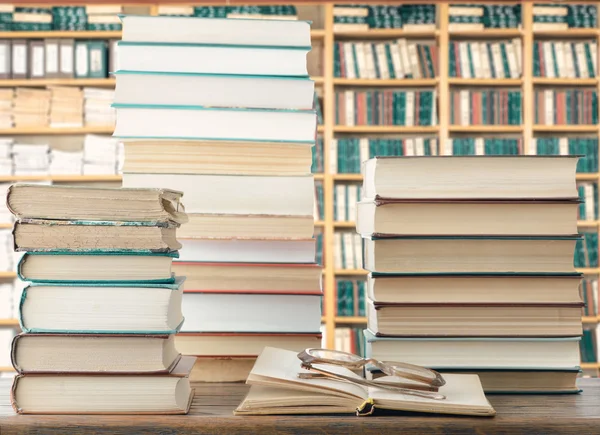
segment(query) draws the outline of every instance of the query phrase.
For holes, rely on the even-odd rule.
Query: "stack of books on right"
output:
[[[577,223],[576,156],[500,156],[381,157],[368,160],[364,167],[363,200],[358,204],[357,230],[363,238],[364,266],[369,272],[367,291],[367,355],[379,360],[400,361],[433,368],[443,373],[477,373],[487,393],[573,393],[579,391],[575,381],[579,372],[579,341],[582,334],[581,309],[583,305],[578,288],[581,276],[572,266],[577,239]],[[370,368],[366,376],[374,379],[382,374]]]

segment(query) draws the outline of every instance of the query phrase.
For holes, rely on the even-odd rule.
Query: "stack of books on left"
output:
[[[578,342],[582,333],[581,308],[582,302],[578,287],[581,276],[573,267],[573,257],[577,240],[577,210],[579,206],[575,181],[577,158],[570,156],[481,156],[456,157],[428,157],[374,158],[366,163],[363,199],[358,205],[357,230],[364,238],[364,266],[369,271],[367,313],[367,354],[379,360],[397,360],[450,372],[478,373],[486,392],[569,393],[578,391],[575,381],[579,370]],[[380,374],[376,370],[368,372],[374,377]]]
[[[63,187],[24,184],[11,186],[7,196],[7,205],[17,219],[13,230],[15,250],[25,252],[18,267],[19,278],[30,282],[22,294],[19,317],[23,333],[16,337],[12,345],[12,361],[17,373],[12,390],[12,405],[18,413],[37,414],[112,414],[133,413],[166,414],[187,413],[193,395],[188,376],[196,358],[182,357],[176,350],[173,337],[183,322],[181,307],[183,278],[172,276],[171,263],[180,246],[176,239],[176,229],[188,219],[180,204],[181,192],[157,189],[119,189]]]

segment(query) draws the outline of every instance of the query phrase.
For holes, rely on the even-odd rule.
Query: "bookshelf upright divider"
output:
[[[449,4],[444,2],[438,4],[438,11],[437,15],[439,32],[437,42],[439,47],[438,52],[439,59],[438,70],[439,74],[437,91],[438,97],[438,123],[439,127],[438,136],[438,154],[443,155],[447,153],[446,147],[448,146],[449,133],[449,37],[450,37],[448,29],[449,19]]]

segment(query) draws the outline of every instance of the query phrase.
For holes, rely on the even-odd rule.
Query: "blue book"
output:
[[[86,252],[51,251],[53,252],[27,252],[20,260],[17,268],[17,272],[20,279],[33,282],[58,283],[71,282],[95,284],[102,283],[144,283],[167,284],[175,282],[171,270],[172,259],[180,257],[178,252],[159,253],[117,252],[92,251]]]
[[[172,334],[178,332],[184,320],[181,307],[184,277],[179,277],[171,284],[128,283],[124,282],[110,284],[70,282],[54,283],[32,283],[23,290],[19,310],[19,320],[23,331],[30,333],[111,334]]]

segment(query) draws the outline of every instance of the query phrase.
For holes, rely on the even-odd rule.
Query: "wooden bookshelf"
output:
[[[0,272],[0,279],[6,280],[9,279],[13,279],[17,277],[17,276],[16,272]]]
[[[0,366],[0,372],[13,372],[16,370],[11,366]]]
[[[427,87],[436,86],[437,82],[437,79],[360,79],[338,78],[333,78],[333,85],[357,87],[359,86],[374,87]]]
[[[20,326],[18,319],[0,319],[0,327],[16,327]]]
[[[534,85],[559,86],[598,86],[598,78],[555,78],[537,77],[533,77],[532,81]]]
[[[356,325],[366,325],[367,321],[367,317],[357,316],[359,317],[336,316],[335,319],[337,324]]]
[[[595,362],[591,363],[581,363],[580,365],[581,369],[585,369],[583,370],[590,369],[600,369],[600,363],[598,362]]]

